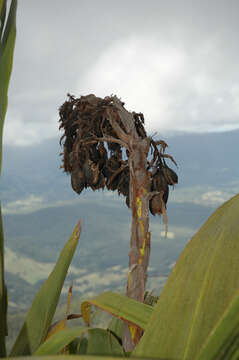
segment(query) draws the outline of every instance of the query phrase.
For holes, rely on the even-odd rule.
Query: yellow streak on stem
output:
[[[141,218],[142,214],[142,199],[141,201],[140,197],[136,197],[137,214],[138,218]]]

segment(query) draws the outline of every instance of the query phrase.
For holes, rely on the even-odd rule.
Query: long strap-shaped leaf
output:
[[[116,356],[118,357],[112,356],[102,356],[82,355],[59,355],[51,355],[47,356],[48,355],[44,356],[43,360],[88,360],[122,360],[123,357],[122,357]],[[28,359],[27,357],[22,358],[24,357],[19,358],[17,357],[13,357],[15,358],[11,358],[11,360],[28,360]],[[32,356],[29,359],[30,360],[38,360],[42,359],[40,357],[36,355],[37,356]],[[158,358],[157,360],[164,360],[166,359],[162,359]],[[137,360],[144,360],[142,357],[141,358]],[[146,360],[150,360],[147,358],[146,357],[145,360]]]
[[[6,0],[0,0],[0,21],[1,19],[0,28],[0,43],[1,41],[2,35],[5,22],[6,12]]]
[[[25,321],[10,354],[12,356],[28,355],[33,353],[39,346],[45,338],[49,327],[52,321],[57,306],[61,291],[65,278],[79,239],[81,228],[80,221],[76,227],[70,238],[63,249],[53,270],[47,280],[40,289],[35,298],[29,311]]]
[[[8,88],[12,67],[13,56],[15,44],[16,32],[16,18],[17,0],[12,0],[8,16],[7,24],[5,25],[7,2],[6,0],[0,0],[0,173],[1,175],[2,159],[2,140],[4,120],[7,108],[7,96]],[[4,238],[1,215],[0,211],[0,316],[0,357],[6,357],[5,337],[7,334],[7,325],[6,321],[7,309],[7,292],[4,279]]]
[[[0,15],[1,25],[0,32],[1,30],[0,45],[0,173],[1,175],[2,159],[2,142],[3,128],[5,116],[7,108],[7,95],[9,83],[10,78],[12,69],[13,56],[15,44],[16,32],[16,18],[17,0],[12,0],[9,12],[7,23],[4,30],[2,35],[3,25],[5,19],[6,11],[6,1],[0,1]]]
[[[74,327],[76,328],[65,329],[56,333],[53,335],[48,339],[35,351],[34,355],[54,355],[58,353],[77,337],[79,337],[83,334],[88,330],[88,328]]]
[[[88,345],[86,351],[87,354],[92,355],[103,355],[108,356],[112,355],[117,356],[123,355],[123,350],[121,346],[116,339],[111,333],[106,330],[98,328],[89,329],[87,328],[76,328],[65,329],[54,334],[41,345],[33,355],[54,355],[59,353],[68,345],[75,339],[80,337],[88,331]]]
[[[151,358],[158,357],[175,360],[177,359],[188,360],[196,359],[209,336],[239,290],[239,224],[238,220],[239,210],[239,194],[238,194],[218,208],[187,245],[171,273],[161,294],[152,316],[148,324],[143,337],[132,354],[138,357],[142,356]]]
[[[7,335],[7,292],[4,280],[4,258],[3,247],[4,241],[3,226],[2,221],[1,206],[1,202],[0,205],[0,277],[1,275],[0,284],[0,358],[6,356],[5,336]]]
[[[144,330],[153,312],[153,307],[139,302],[129,298],[129,297],[119,294],[111,292],[106,292],[92,299],[86,301],[82,303],[81,307],[81,311],[86,324],[89,324],[90,320],[90,311],[91,305],[96,306],[109,313],[110,313],[116,317],[121,319],[131,324],[133,324]]]
[[[210,335],[207,342],[201,351],[197,360],[226,360],[239,359],[239,291],[236,296],[230,305],[217,325]]]

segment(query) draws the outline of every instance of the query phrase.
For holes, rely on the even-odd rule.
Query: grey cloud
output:
[[[58,0],[35,2],[31,0],[19,1],[17,21],[17,39],[14,60],[13,75],[11,80],[9,96],[9,108],[7,120],[8,133],[15,130],[10,124],[13,117],[18,123],[18,127],[30,126],[35,122],[45,124],[49,121],[56,121],[55,130],[52,130],[52,136],[57,135],[57,109],[64,100],[67,92],[78,94],[84,93],[89,73],[96,68],[103,53],[114,47],[116,43],[122,43],[131,37],[155,38],[159,47],[171,46],[182,50],[187,57],[187,69],[181,74],[185,77],[175,86],[170,88],[170,96],[164,101],[170,108],[176,108],[172,115],[172,122],[176,121],[174,113],[182,113],[183,118],[186,111],[184,103],[189,103],[196,112],[207,108],[209,112],[201,114],[212,124],[215,120],[214,128],[218,127],[218,123],[225,126],[236,126],[239,105],[233,102],[238,95],[239,76],[237,72],[239,56],[237,36],[239,3],[235,0],[229,2],[225,0],[197,1],[172,1],[156,0],[148,2],[134,0],[117,2],[96,0],[89,2],[70,0],[66,2]],[[211,82],[211,91],[208,95],[202,85],[202,97],[198,88],[192,89],[192,79],[195,74],[195,69],[198,77],[206,75],[207,81]],[[217,119],[218,111],[214,111],[213,99],[222,98],[220,117]],[[135,62],[148,51],[140,47]],[[235,107],[235,111],[230,114],[223,110],[229,106]],[[192,120],[192,126],[187,125],[189,131],[196,131]],[[39,135],[43,138],[47,130],[43,128]],[[152,89],[157,92],[157,85],[152,82]],[[229,121],[232,125],[224,123]],[[5,141],[9,141],[6,136]]]

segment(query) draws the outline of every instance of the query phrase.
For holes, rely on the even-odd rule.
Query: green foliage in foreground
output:
[[[231,359],[239,359],[239,323],[238,319],[239,309],[239,291],[230,305],[226,311],[220,319],[217,325],[213,330],[206,343],[203,347],[197,360],[201,360],[208,359],[208,360],[215,359],[222,359],[226,360]]]
[[[139,302],[120,294],[116,294],[112,292],[106,292],[92,299],[83,302],[81,306],[81,312],[85,320],[86,324],[90,323],[90,314],[91,306],[94,305],[111,314],[112,314],[119,319],[125,320],[126,310],[127,308],[127,321],[145,330],[147,324],[153,312],[153,307]]]
[[[4,121],[7,109],[8,98],[7,98],[9,82],[11,74],[16,34],[16,18],[17,0],[12,0],[9,11],[8,16],[6,21],[7,11],[7,0],[0,0],[0,173],[1,175],[2,161],[2,142]],[[5,337],[7,334],[7,292],[4,279],[4,237],[2,224],[1,205],[0,203],[0,358],[6,355]]]
[[[32,354],[44,340],[46,336],[54,316],[64,281],[78,242],[80,234],[80,223],[78,223],[70,238],[63,249],[55,266],[49,277],[40,289],[36,296],[28,313],[25,321],[10,354],[11,356],[28,355]]]
[[[0,0],[0,173],[1,175],[2,159],[2,142],[4,121],[7,109],[8,97],[7,98],[8,89],[12,68],[14,48],[15,47],[16,29],[16,18],[17,0],[12,0],[7,20],[6,22],[6,14],[7,0]]]
[[[159,357],[170,359],[196,359],[203,345],[208,339],[211,332],[218,322],[222,315],[230,305],[239,288],[239,263],[238,259],[239,249],[239,194],[217,209],[187,245],[169,277],[161,294],[160,299],[149,322],[142,340],[135,350],[136,356]]]
[[[123,295],[107,292],[82,303],[82,314],[87,325],[80,328],[60,328],[51,336],[44,340],[54,311],[45,312],[44,319],[48,325],[44,327],[40,313],[38,319],[41,323],[41,330],[37,329],[38,333],[45,332],[33,346],[27,346],[27,352],[34,360],[39,355],[75,354],[81,355],[81,359],[87,359],[87,355],[114,356],[128,356],[142,358],[204,360],[229,359],[238,359],[239,353],[239,280],[237,275],[239,271],[239,262],[237,258],[239,251],[239,194],[218,208],[214,213],[187,245],[173,270],[155,307],[133,301]],[[146,330],[132,354],[124,354],[121,341],[122,331],[122,320],[126,321],[132,326]],[[116,316],[111,322],[107,329],[95,329],[89,328],[91,307],[96,306]],[[29,345],[29,339],[34,337],[34,320],[28,332],[22,335],[22,341]],[[18,351],[15,345],[15,350],[10,353],[16,356],[25,354],[21,345]],[[41,300],[41,307],[49,306],[50,302],[45,295]],[[62,261],[62,266],[65,255],[64,248],[60,257]],[[53,294],[56,289],[52,289],[48,292]]]

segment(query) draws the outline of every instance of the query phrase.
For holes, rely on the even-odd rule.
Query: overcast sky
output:
[[[146,125],[149,132],[157,131],[159,135],[177,131],[200,132],[233,130],[239,128],[239,46],[238,37],[239,23],[238,19],[239,7],[239,0],[181,0],[117,1],[43,0],[39,1],[27,0],[19,0],[17,17],[17,35],[12,77],[10,85],[8,110],[4,134],[4,144],[29,145],[47,138],[59,136],[58,129],[58,108],[65,100],[68,92],[77,96],[93,93],[102,97],[112,94],[118,95],[126,104],[126,109],[145,113]]]

